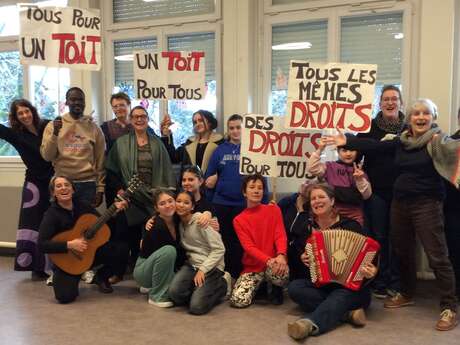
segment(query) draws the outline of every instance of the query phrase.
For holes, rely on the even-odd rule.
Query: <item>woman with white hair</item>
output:
[[[399,262],[401,281],[401,291],[394,296],[386,299],[384,306],[388,308],[396,308],[413,305],[416,283],[415,240],[415,234],[419,238],[436,277],[441,293],[441,316],[436,325],[437,330],[445,331],[453,329],[457,324],[457,300],[455,294],[455,281],[453,269],[448,257],[448,253],[444,231],[443,212],[443,201],[445,197],[445,191],[443,178],[449,181],[458,188],[460,183],[460,141],[452,140],[438,128],[434,122],[438,114],[436,105],[430,99],[419,99],[408,108],[406,120],[410,128],[392,140],[382,141],[359,138],[341,133],[328,139],[330,144],[351,146],[367,154],[378,154],[384,152],[394,151],[397,174],[393,189],[393,198],[391,208],[391,243]]]

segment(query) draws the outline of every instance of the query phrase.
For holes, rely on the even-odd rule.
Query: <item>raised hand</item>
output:
[[[160,128],[162,136],[170,136],[171,132],[171,131],[170,127],[173,123],[171,119],[169,114],[165,114],[165,115],[160,123]]]
[[[53,122],[53,134],[56,136],[58,136],[59,132],[62,127],[62,119],[59,115],[58,118],[57,116]]]
[[[359,179],[364,178],[364,174],[365,174],[363,170],[362,169],[362,163],[356,164],[356,162],[354,162],[353,165],[354,169],[353,173],[353,177],[356,179]]]
[[[343,132],[337,127],[336,129],[338,133],[339,134],[333,135],[325,135],[320,138],[325,138],[326,145],[344,146],[347,142],[347,138]]]

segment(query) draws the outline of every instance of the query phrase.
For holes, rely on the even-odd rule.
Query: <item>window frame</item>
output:
[[[404,38],[403,43],[403,56],[401,64],[401,83],[403,91],[403,100],[413,99],[415,81],[416,73],[413,53],[412,42],[416,40],[412,32],[412,16],[414,8],[412,4],[405,2],[401,3],[393,1],[376,1],[363,7],[357,5],[345,4],[341,1],[329,0],[322,1],[321,9],[317,8],[312,9],[316,0],[311,0],[300,4],[272,6],[270,0],[264,0],[264,43],[260,63],[263,67],[260,83],[261,83],[260,108],[264,113],[268,113],[270,106],[272,60],[271,62],[272,26],[302,23],[324,20],[328,20],[328,54],[327,52],[328,62],[340,61],[341,35],[341,17],[358,17],[369,15],[397,13],[402,13]],[[332,4],[338,5],[332,8]],[[284,12],[279,12],[281,8]]]
[[[223,128],[222,123],[222,51],[221,47],[222,43],[222,27],[220,22],[209,23],[205,26],[201,23],[185,23],[179,26],[171,26],[133,29],[109,31],[106,32],[105,49],[105,70],[110,71],[105,79],[103,113],[103,122],[112,119],[112,111],[108,102],[113,90],[115,78],[114,51],[113,47],[115,42],[125,40],[157,37],[157,49],[160,51],[167,51],[168,37],[171,36],[201,33],[214,33],[215,37],[215,51],[216,91],[217,104],[216,105],[216,115],[219,125],[218,130]],[[168,110],[168,100],[159,100],[159,116],[160,122]]]

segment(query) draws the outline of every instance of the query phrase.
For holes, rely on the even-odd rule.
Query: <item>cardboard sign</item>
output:
[[[73,69],[92,70],[101,70],[101,22],[99,10],[93,9],[91,10],[67,7],[42,6],[31,4],[19,4],[20,16],[20,28],[19,47],[21,64],[34,65],[40,65],[52,67],[65,67]]]
[[[285,127],[293,129],[332,129],[338,127],[347,131],[366,132],[370,130],[372,110],[377,72],[377,65],[333,63],[313,63],[306,61],[291,60],[289,76],[287,109]]]
[[[169,99],[192,100],[200,100],[205,97],[206,92],[205,87],[205,61],[204,52],[181,52],[171,51],[165,52],[143,51],[133,51],[135,97],[136,99]]]
[[[283,124],[285,120],[284,117],[278,117],[255,114],[244,115],[242,127],[242,136],[240,162],[240,173],[246,175],[259,173],[264,176],[294,178],[302,179],[311,178],[307,171],[307,160],[310,156],[310,153],[316,150],[317,146],[317,142],[321,136],[320,131],[298,131],[285,129]]]

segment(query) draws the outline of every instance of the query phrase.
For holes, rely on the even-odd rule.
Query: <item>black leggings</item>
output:
[[[126,269],[128,258],[128,249],[126,244],[109,241],[97,250],[93,266],[103,265],[97,272],[96,279],[101,280],[105,280],[114,275],[122,277]],[[54,267],[53,286],[56,300],[60,303],[69,303],[74,301],[79,294],[78,287],[81,275],[72,275],[65,272],[58,267]]]

